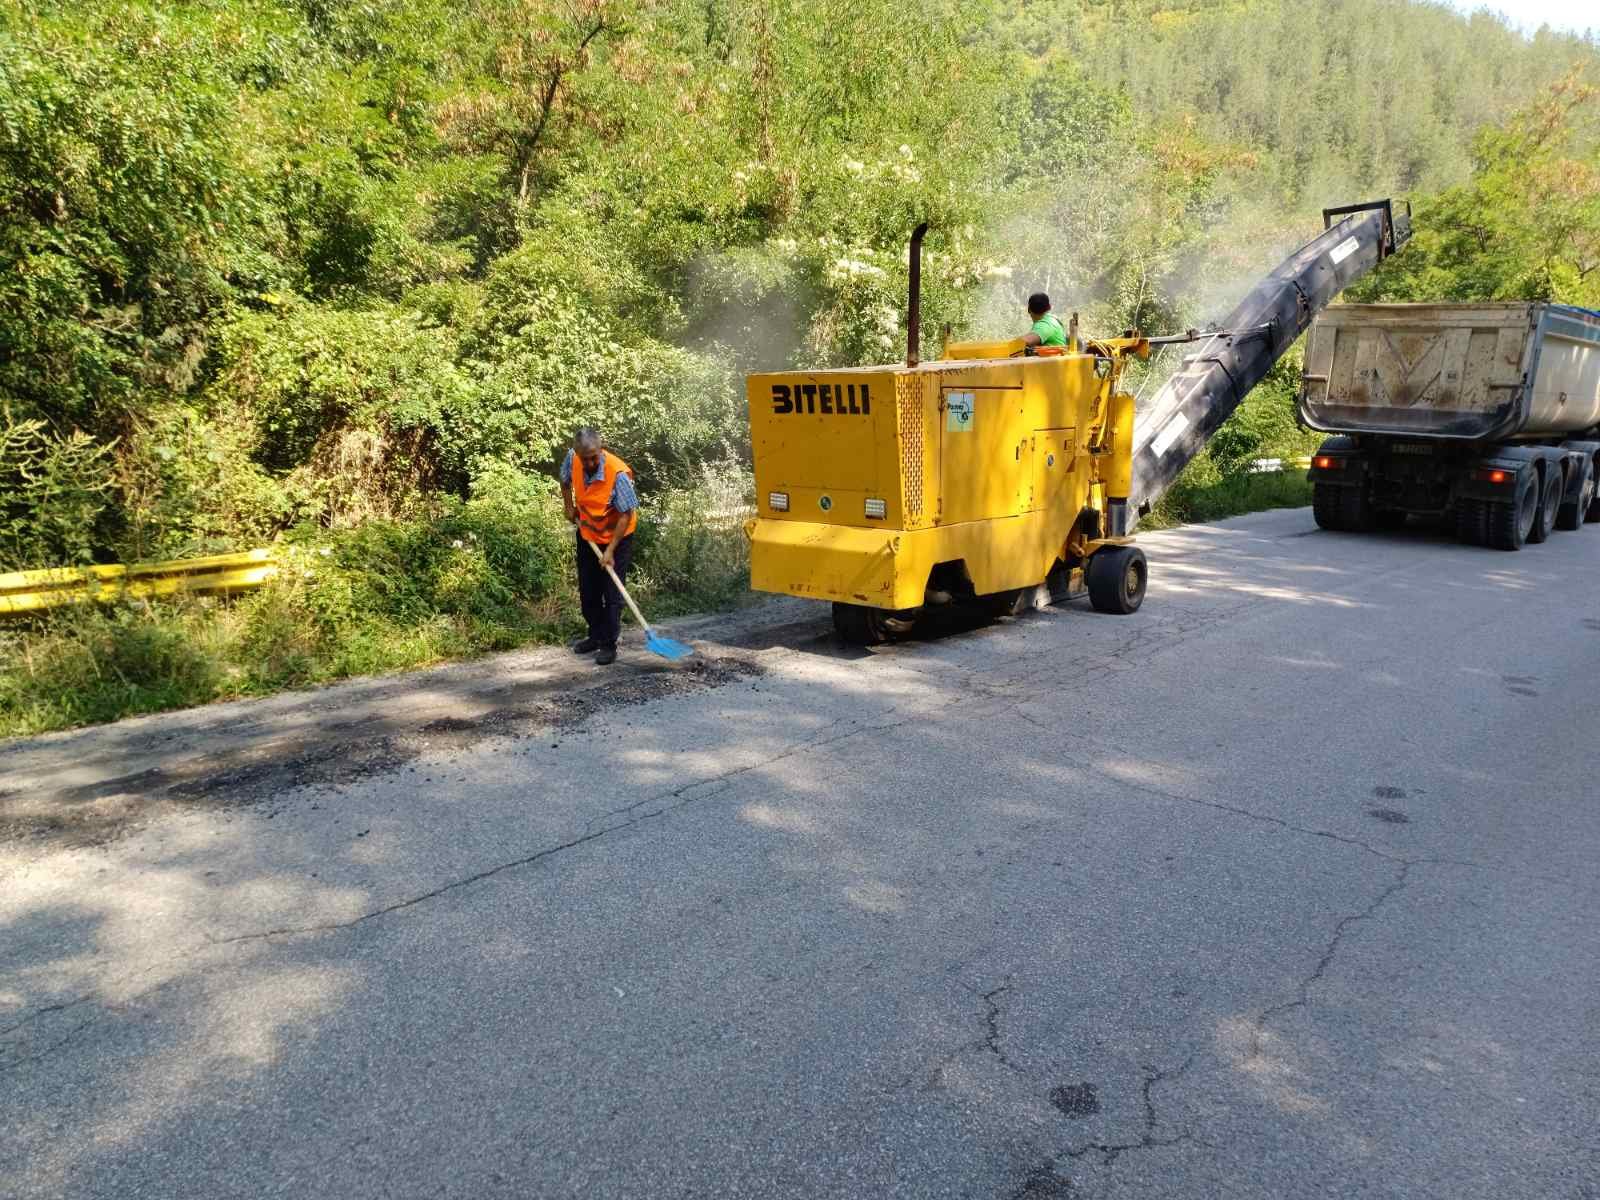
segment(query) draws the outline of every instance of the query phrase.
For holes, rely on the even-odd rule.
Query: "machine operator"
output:
[[[1023,335],[1023,342],[1031,350],[1043,346],[1067,349],[1067,336],[1061,322],[1051,311],[1051,304],[1048,295],[1038,291],[1028,298],[1027,307],[1032,326],[1029,332]]]

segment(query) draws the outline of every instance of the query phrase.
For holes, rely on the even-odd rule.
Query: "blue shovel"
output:
[[[612,567],[604,562],[603,552],[597,543],[587,541],[615,585],[638,623],[644,630],[647,650],[670,661],[679,661],[692,655],[695,651],[689,646],[655,632],[646,620]]]

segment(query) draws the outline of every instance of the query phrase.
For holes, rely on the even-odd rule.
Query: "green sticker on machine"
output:
[[[957,433],[970,432],[974,426],[975,404],[975,394],[970,392],[952,392],[946,396],[947,432]]]

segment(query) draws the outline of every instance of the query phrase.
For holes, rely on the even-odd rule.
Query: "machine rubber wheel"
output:
[[[1458,501],[1455,507],[1455,529],[1457,538],[1464,544],[1482,546],[1487,544],[1489,532],[1490,502],[1478,499],[1464,499]]]
[[[1510,502],[1493,502],[1489,504],[1488,543],[1492,548],[1508,551],[1519,551],[1527,541],[1533,529],[1538,513],[1538,500],[1537,477],[1531,471],[1525,473],[1519,483],[1516,498]]]
[[[1595,487],[1594,468],[1592,460],[1585,460],[1580,485],[1575,500],[1560,505],[1555,526],[1562,531],[1574,531],[1579,530],[1593,508],[1595,496]]]
[[[892,613],[867,606],[833,602],[832,613],[834,627],[843,640],[852,645],[871,646],[883,644],[896,632],[891,626]]]
[[[1143,601],[1148,581],[1148,565],[1143,551],[1134,545],[1103,548],[1089,558],[1086,569],[1087,585],[1092,607],[1099,612],[1124,615],[1137,611]]]
[[[1538,544],[1546,541],[1555,527],[1561,500],[1563,476],[1555,464],[1548,464],[1544,484],[1541,490],[1537,515],[1533,528],[1527,538],[1528,542]]]

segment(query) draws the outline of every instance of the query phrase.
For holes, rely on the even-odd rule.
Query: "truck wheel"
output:
[[[1489,502],[1476,499],[1464,499],[1457,502],[1455,509],[1456,537],[1464,544],[1482,546],[1488,542],[1490,509]]]
[[[1145,554],[1136,545],[1101,549],[1089,558],[1086,569],[1087,585],[1092,607],[1099,612],[1123,615],[1134,613],[1141,606],[1147,586],[1148,568]]]
[[[895,634],[903,631],[895,628],[894,613],[866,606],[835,602],[832,606],[832,617],[836,631],[844,641],[852,645],[871,646],[883,644]]]
[[[1341,498],[1343,510],[1342,517],[1344,529],[1354,532],[1366,532],[1373,528],[1374,512],[1364,485],[1343,488],[1344,494]]]
[[[1593,506],[1595,491],[1595,483],[1592,460],[1585,460],[1580,485],[1574,500],[1561,505],[1557,516],[1556,527],[1564,531],[1576,531],[1580,528]]]
[[[1546,542],[1555,526],[1561,499],[1563,476],[1555,464],[1548,464],[1544,484],[1541,490],[1537,516],[1533,527],[1526,541],[1535,544]]]
[[[1538,515],[1538,501],[1537,476],[1530,471],[1524,473],[1519,483],[1515,500],[1508,502],[1493,502],[1489,504],[1488,543],[1492,548],[1508,551],[1519,551],[1529,538]]]
[[[1341,496],[1346,489],[1336,485],[1316,482],[1313,486],[1313,513],[1315,521],[1319,528],[1330,531],[1339,531],[1343,530]]]

